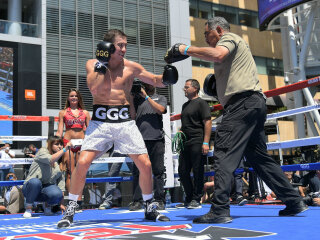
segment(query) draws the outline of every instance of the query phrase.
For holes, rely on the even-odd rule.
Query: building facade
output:
[[[86,85],[85,63],[88,59],[93,58],[97,43],[103,39],[103,35],[108,29],[117,28],[123,30],[128,36],[128,46],[126,58],[141,63],[147,70],[157,74],[161,74],[165,65],[163,58],[167,49],[173,44],[179,42],[200,46],[207,46],[203,38],[204,24],[208,18],[215,16],[223,16],[231,23],[231,31],[241,36],[248,42],[257,65],[259,76],[263,91],[280,87],[285,85],[282,56],[281,33],[277,31],[259,31],[257,1],[246,0],[94,0],[0,0],[0,46],[13,46],[14,52],[15,73],[13,77],[15,101],[13,108],[13,115],[31,115],[58,116],[59,109],[63,109],[69,88],[79,88],[83,96],[86,108],[91,111],[92,97]],[[179,82],[173,86],[156,90],[161,94],[167,96],[172,112],[180,113],[182,105],[186,100],[182,88],[186,79],[191,78],[198,79],[202,86],[206,75],[213,72],[213,63],[203,61],[196,58],[188,58],[187,60],[173,64],[179,69]],[[14,135],[32,135],[32,128],[26,123],[17,123],[15,128]],[[269,98],[267,103],[270,110],[274,110],[285,105],[284,97]],[[284,124],[287,128],[283,132],[284,139],[295,139],[295,133],[291,122]],[[33,102],[23,97],[25,89],[35,90],[36,97]],[[41,131],[44,136],[47,132],[47,123],[43,123]],[[208,96],[202,95],[207,101],[212,101]]]

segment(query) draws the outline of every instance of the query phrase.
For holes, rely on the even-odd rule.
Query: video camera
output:
[[[131,93],[132,95],[136,95],[140,93],[141,91],[142,85],[141,81],[135,79],[133,82],[132,89],[131,88]]]
[[[310,206],[314,205],[313,200],[315,198],[320,198],[320,192],[312,192],[307,195],[308,196],[303,197],[303,199],[304,203],[308,205],[309,206]]]
[[[25,157],[29,157],[30,155],[30,154],[34,153],[28,148],[30,147],[24,147],[22,151],[24,153]]]

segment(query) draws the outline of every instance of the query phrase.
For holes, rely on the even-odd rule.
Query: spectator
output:
[[[15,152],[10,149],[11,147],[9,143],[5,143],[0,149],[0,159],[3,160],[8,160],[8,162],[10,162],[10,158],[11,159],[15,157]],[[8,163],[4,164],[0,164],[0,179],[1,181],[5,181],[5,178],[9,172],[13,173],[14,172],[13,165],[9,163]],[[0,195],[3,196],[2,194],[4,189],[1,185],[0,190]]]
[[[64,109],[59,112],[59,122],[58,129],[56,135],[63,138],[64,147],[70,141],[74,141],[74,147],[69,151],[64,154],[64,164],[66,167],[66,187],[68,191],[70,187],[71,175],[76,165],[80,155],[81,146],[85,133],[85,131],[89,123],[90,116],[88,111],[84,110],[84,106],[81,94],[78,89],[71,88],[68,92],[68,96],[66,100]],[[80,194],[78,200],[79,209],[82,202],[82,194]],[[64,135],[63,134],[64,125],[66,129]]]
[[[320,179],[319,174],[320,176],[320,170],[312,170],[314,171],[310,171],[302,177],[300,181],[303,187],[307,187],[308,186],[310,192],[320,192]]]
[[[186,137],[182,151],[179,157],[179,164],[178,171],[180,179],[186,195],[184,206],[188,208],[188,209],[201,208],[200,201],[203,193],[204,179],[204,165],[206,161],[206,156],[209,150],[209,142],[212,129],[211,112],[208,103],[201,99],[198,94],[200,89],[200,85],[198,81],[194,79],[187,79],[184,88],[185,95],[188,99],[188,101],[182,105],[181,120],[182,125],[181,129]],[[190,175],[190,174],[193,169],[193,182]],[[176,206],[180,208],[180,205]]]
[[[28,149],[30,150],[30,154],[29,152],[28,155],[30,158],[34,158],[39,149],[37,148],[36,147],[34,144],[29,144]]]
[[[11,214],[23,212],[24,208],[24,197],[20,186],[10,186],[6,188],[4,196],[4,206],[0,206],[0,212],[9,213]],[[17,179],[16,175],[13,173],[9,173],[6,177],[6,181],[16,181]]]
[[[158,210],[165,210],[165,205],[164,176],[165,170],[164,161],[165,147],[165,143],[163,127],[163,119],[162,114],[166,114],[167,101],[166,97],[156,93],[155,87],[146,83],[142,83],[142,87],[140,88],[140,92],[134,93],[134,106],[136,123],[141,133],[145,143],[151,163],[153,175],[153,180],[154,200],[158,205]],[[134,164],[133,177],[133,201],[129,206],[129,210],[133,211],[141,209],[143,205],[141,190],[138,183],[139,176],[139,172],[136,166]]]
[[[105,189],[105,193],[103,197],[103,201],[99,207],[99,210],[109,209],[111,208],[113,204],[114,194],[117,189],[116,186],[117,188],[116,182],[106,182]],[[109,171],[108,173],[108,177],[114,177],[119,176],[121,168],[123,163],[119,163],[115,162],[116,163],[108,163],[108,167]],[[116,152],[113,152],[109,155],[112,157],[122,157],[127,156]],[[127,163],[127,165],[132,172],[132,168],[133,164],[131,163]]]
[[[214,176],[210,176],[208,182],[204,183],[203,194],[203,195],[201,199],[201,203],[211,202],[210,201],[210,200],[214,190]]]
[[[28,218],[32,217],[32,207],[35,202],[44,202],[43,206],[45,215],[52,215],[51,206],[60,205],[61,210],[65,210],[62,203],[63,197],[63,191],[65,191],[65,177],[58,163],[62,162],[62,155],[72,147],[72,143],[69,141],[63,149],[63,139],[54,135],[47,140],[47,148],[41,148],[36,155],[22,189],[24,195],[26,199],[26,210],[23,217]]]
[[[25,157],[30,158],[34,158],[39,149],[33,144],[29,144],[28,147],[25,147],[24,150]],[[27,177],[31,164],[25,164],[23,165],[24,179]]]
[[[89,200],[89,204],[93,205],[97,205],[101,203],[102,199],[101,193],[99,189],[98,188],[96,183],[94,183],[91,185],[93,186],[88,189],[89,191],[90,198]]]
[[[239,173],[235,172],[234,175],[233,186],[234,196],[234,200],[237,205],[242,206],[248,203],[248,201],[243,195],[243,173]],[[243,158],[240,162],[238,167],[237,168],[237,169],[242,168],[244,168],[244,162]]]

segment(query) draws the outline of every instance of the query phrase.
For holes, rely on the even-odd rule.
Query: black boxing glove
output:
[[[104,41],[97,43],[96,58],[98,61],[95,65],[94,71],[97,72],[99,72],[105,74],[106,72],[107,66],[112,54],[115,52],[115,47],[112,43]]]
[[[168,49],[164,58],[165,62],[169,64],[183,60],[189,57],[188,55],[184,55],[180,53],[179,48],[180,45],[186,45],[181,43],[177,43],[172,46],[172,47]]]
[[[177,68],[171,65],[166,65],[164,68],[163,76],[162,81],[164,85],[170,85],[175,84],[178,80],[178,73]]]

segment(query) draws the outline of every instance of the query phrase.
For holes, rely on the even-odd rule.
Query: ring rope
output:
[[[320,83],[320,76],[317,77],[305,80],[278,88],[266,91],[263,93],[267,96],[265,97],[271,97],[290,92],[303,89],[304,88],[319,85]],[[211,107],[211,111],[223,110],[223,106],[220,104],[218,104]],[[181,114],[177,114],[170,117],[170,120],[173,121],[181,119]]]
[[[45,121],[43,122],[48,121],[46,122],[50,121],[50,117],[48,116],[35,116],[17,115],[0,115],[0,121]],[[59,117],[53,117],[54,121],[57,122],[59,121]]]
[[[316,170],[320,170],[320,163],[308,163],[306,164],[298,164],[281,166],[282,170],[285,171],[305,171]],[[129,177],[113,177],[93,178],[86,178],[86,183],[90,183],[99,182],[99,183],[106,182],[117,182],[128,181],[132,181],[133,177],[131,176],[127,176]],[[25,180],[17,180],[15,181],[0,181],[0,186],[8,186],[23,185],[24,181]],[[235,174],[251,171],[253,171],[253,169],[252,168],[248,168],[244,169],[245,168],[240,168],[235,171]],[[211,172],[207,172],[206,171],[205,176],[214,176],[214,172],[212,170]],[[175,179],[176,178],[180,177],[179,176],[178,174],[174,174]]]

